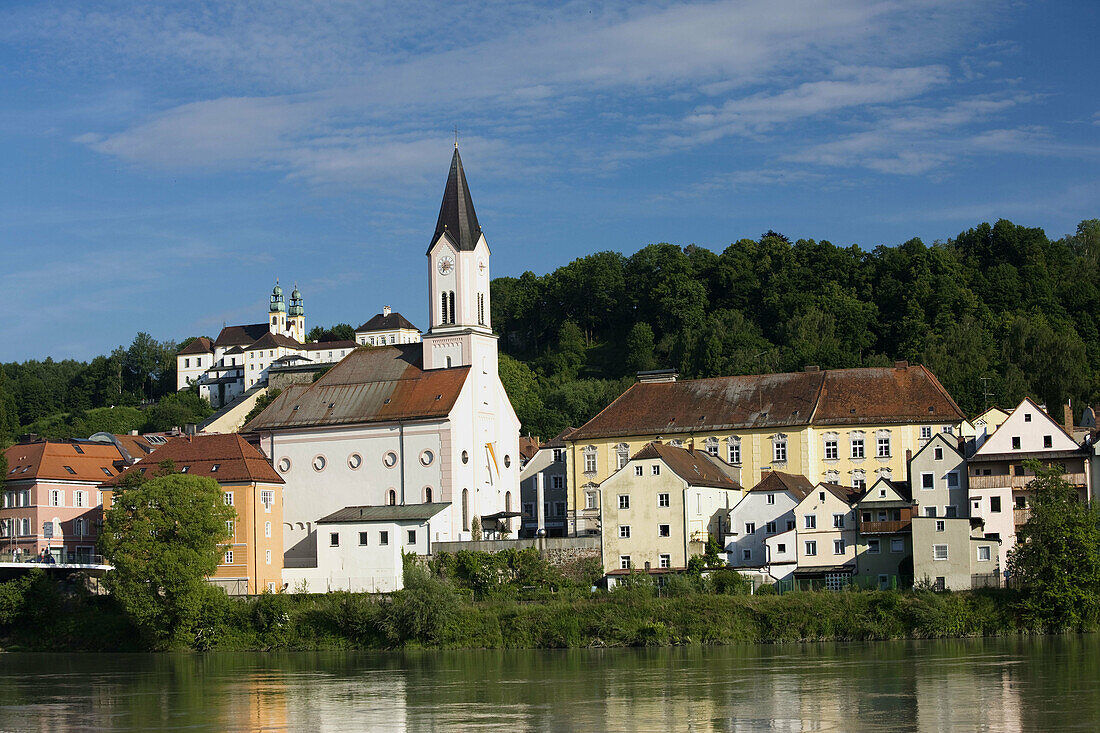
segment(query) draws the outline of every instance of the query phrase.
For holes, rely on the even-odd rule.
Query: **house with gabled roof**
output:
[[[712,537],[721,542],[729,509],[739,501],[743,492],[734,470],[704,452],[653,442],[644,446],[599,487],[601,513],[603,566],[610,585],[633,570],[656,574],[684,571],[691,556],[703,555],[708,540]]]
[[[837,590],[847,586],[856,570],[857,523],[853,506],[862,494],[861,490],[820,481],[794,509],[796,527],[794,548],[796,555],[796,566],[792,573],[796,581],[807,587],[820,587],[831,590]]]
[[[1030,518],[1028,485],[1035,473],[1024,464],[1029,460],[1036,460],[1045,465],[1055,465],[1062,468],[1065,479],[1076,487],[1082,500],[1089,498],[1091,483],[1088,448],[1077,443],[1061,424],[1030,398],[1025,398],[1008,416],[1000,426],[974,453],[967,462],[970,506],[970,516],[983,520],[986,537],[1000,539],[998,566],[1003,569],[1007,567],[1007,556],[1016,542],[1016,529]]]
[[[913,582],[913,553],[911,523],[916,510],[909,483],[879,478],[854,504],[857,526],[856,573],[867,582],[882,589],[906,587]],[[941,440],[940,436],[935,436],[930,442]]]
[[[804,476],[769,470],[756,485],[746,491],[738,503],[729,511],[725,547],[729,565],[740,568],[754,568],[766,570],[771,563],[766,542],[768,538],[795,528],[795,508],[814,488],[813,484]]]
[[[480,526],[499,526],[513,533],[519,529],[519,422],[499,378],[497,340],[491,325],[489,247],[476,219],[461,160],[456,148],[427,255],[430,264],[428,286],[430,327],[420,342],[355,348],[314,383],[291,385],[241,430],[268,456],[285,482],[284,559],[286,569],[316,569],[319,558],[318,520],[346,507],[447,503],[453,506],[445,521],[432,522],[431,542],[471,540]]]
[[[382,312],[376,315],[355,329],[355,339],[358,344],[363,345],[375,346],[411,343],[417,343],[421,341],[421,331],[407,319],[399,313],[393,312],[389,306],[384,306]]]
[[[525,461],[520,474],[520,487],[522,514],[520,537],[528,538],[540,536],[561,537],[566,536],[566,444],[564,439],[574,428],[567,427],[555,437],[538,445],[533,454]],[[590,499],[591,509],[598,512],[598,494],[593,492]],[[524,439],[521,438],[520,446],[521,454],[524,448]]]
[[[569,508],[572,534],[583,534],[592,528],[581,510],[585,492],[607,479],[637,447],[658,438],[671,444],[690,442],[742,471],[746,483],[756,484],[767,470],[807,476],[810,480],[863,488],[879,477],[904,479],[906,457],[935,433],[952,431],[965,416],[928,368],[901,362],[891,367],[822,370],[812,367],[803,372],[680,380],[670,374],[646,375],[570,436]]]

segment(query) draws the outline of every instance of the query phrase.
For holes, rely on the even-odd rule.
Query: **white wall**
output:
[[[730,513],[730,531],[734,535],[726,547],[729,564],[740,567],[761,567],[766,563],[765,540],[773,534],[781,533],[787,531],[787,521],[795,519],[793,510],[797,502],[792,495],[786,492],[749,491]],[[746,523],[755,523],[755,532],[750,535],[746,534]],[[776,532],[769,534],[766,527],[769,522],[776,522]],[[749,550],[752,554],[751,559],[747,560],[743,559],[743,550]],[[774,504],[767,504],[768,495],[774,496]]]

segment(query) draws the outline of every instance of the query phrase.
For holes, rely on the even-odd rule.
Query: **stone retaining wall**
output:
[[[437,542],[432,545],[433,553],[466,551],[495,553],[511,549],[517,550],[535,548],[543,559],[553,565],[562,565],[576,561],[590,558],[601,559],[601,541],[599,536],[580,536],[560,538],[541,538],[460,542]]]

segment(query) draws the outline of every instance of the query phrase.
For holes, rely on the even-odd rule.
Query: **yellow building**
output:
[[[261,453],[236,434],[200,435],[172,441],[158,449],[151,460],[156,462],[172,461],[179,472],[215,479],[222,488],[225,502],[235,508],[238,518],[229,525],[230,538],[216,572],[208,581],[225,589],[231,595],[251,595],[282,589],[283,551],[282,544],[283,480]],[[155,470],[156,466],[138,462],[103,487],[105,504],[109,505],[108,491],[130,473]]]
[[[709,537],[714,534],[722,541],[723,520],[742,497],[742,487],[736,480],[736,469],[708,455],[658,443],[643,446],[627,463],[600,486],[600,502],[603,508],[602,537],[603,565],[612,585],[615,579],[633,570],[659,573],[685,570],[690,556],[703,554]]]
[[[659,439],[672,446],[694,447],[741,469],[741,483],[754,486],[768,469],[803,475],[812,480],[863,488],[879,478],[904,480],[907,454],[914,453],[937,432],[952,432],[965,416],[929,369],[899,361],[892,367],[822,370],[812,368],[796,373],[723,377],[680,381],[668,378],[639,381],[587,423],[568,436],[568,517],[570,534],[599,533],[598,487],[646,443]]]

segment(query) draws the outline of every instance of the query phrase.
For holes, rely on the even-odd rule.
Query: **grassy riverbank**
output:
[[[328,649],[585,647],[788,642],[811,640],[863,640],[1007,635],[1043,631],[1024,627],[1014,610],[1018,598],[1014,591],[994,590],[951,593],[875,591],[815,592],[752,596],[692,592],[658,597],[650,587],[623,588],[614,592],[530,601],[502,597],[475,601],[449,584],[423,574],[404,591],[385,598],[351,593],[266,595],[255,599],[231,599],[215,589],[205,598],[191,648],[202,650]],[[9,583],[0,585],[0,633],[4,649],[113,651],[142,649],[140,638],[110,598],[89,596],[39,578],[20,589]]]

